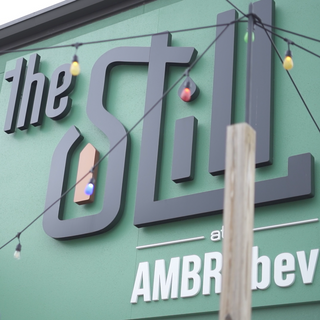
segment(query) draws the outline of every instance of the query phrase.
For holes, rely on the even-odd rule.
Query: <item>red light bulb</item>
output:
[[[186,79],[179,88],[178,90],[178,94],[182,101],[183,100],[185,102],[189,102],[194,100],[195,99],[196,99],[199,94],[199,89],[192,79],[191,79],[188,75]]]
[[[183,101],[188,102],[191,100],[191,93],[190,89],[186,87],[186,88],[183,89],[181,93],[180,97]]]

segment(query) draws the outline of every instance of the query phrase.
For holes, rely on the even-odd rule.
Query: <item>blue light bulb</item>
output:
[[[92,179],[91,178],[85,189],[85,194],[90,195],[90,197],[93,193],[94,189],[94,180]]]

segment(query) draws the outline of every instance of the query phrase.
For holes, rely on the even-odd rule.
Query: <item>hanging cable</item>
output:
[[[288,38],[283,37],[276,33],[268,29],[264,29],[268,32],[274,35],[288,43],[289,40],[290,44],[295,46],[315,56],[319,58],[320,58],[320,55],[317,54],[301,46],[294,42],[287,39]],[[256,23],[257,26],[261,28],[263,28],[263,26],[261,25],[267,26],[262,23]]]
[[[33,220],[20,232],[14,237],[0,247],[0,250],[17,238],[18,238],[19,242],[16,249],[17,252],[21,253],[20,235],[65,196],[80,182],[84,179],[117,147],[137,126],[159,103],[183,78],[188,75],[190,71],[227,29],[233,23],[244,22],[242,18],[249,17],[239,9],[228,0],[226,1],[244,15],[242,17],[229,23],[177,30],[171,31],[171,33],[185,32],[217,27],[226,26],[221,32],[209,45],[204,51],[179,78],[162,96],[136,123],[95,165],[91,170],[87,173],[72,186],[62,194],[60,198],[55,201]],[[145,37],[162,34],[163,33],[152,33],[140,35],[109,39],[87,42],[72,44],[48,47],[43,47],[37,48],[8,50],[0,51],[0,54],[15,52],[22,52],[55,49],[70,47],[75,47],[77,52],[78,47],[81,45],[89,45],[122,40],[126,40]],[[255,14],[251,14],[254,18],[254,23],[261,28],[263,28],[277,53],[278,57],[282,62],[282,58],[269,34],[271,33],[287,42],[289,41],[289,40],[265,28],[265,26],[280,30],[286,32],[308,39],[319,42],[320,40],[306,36],[293,32],[265,24],[263,24],[259,17]],[[287,73],[307,110],[318,130],[320,133],[320,129],[305,101],[302,96],[289,72]],[[309,50],[290,41],[290,43],[305,51],[318,57],[320,56]],[[75,52],[73,62],[78,62],[78,58]]]
[[[294,32],[271,25],[264,23],[263,23],[265,27],[270,27],[270,28],[278,30],[295,35],[303,38],[318,42],[320,42],[320,40],[318,39],[303,35],[299,33]],[[231,2],[232,1],[227,0],[226,1],[233,7],[244,16],[248,16]],[[271,30],[267,30],[268,32]]]
[[[168,30],[163,32],[155,33],[142,34],[140,35],[123,37],[107,39],[94,41],[86,42],[81,43],[81,45],[90,45],[117,41],[134,39],[148,37],[156,35],[167,34]],[[31,48],[17,49],[0,50],[0,54],[11,53],[24,52],[37,51],[55,49],[67,48],[76,46],[76,42],[74,45],[74,43],[72,44],[60,45],[56,46],[46,47]],[[220,24],[204,26],[191,28],[181,29],[170,31],[168,31],[172,34],[177,33],[194,31],[206,29],[211,28],[222,27],[228,25],[228,23],[222,23],[224,24]],[[245,22],[243,21],[237,21],[240,22]]]
[[[243,17],[240,18],[227,24],[226,26],[221,32],[209,45],[204,51],[186,70],[179,78],[163,95],[153,106],[149,109],[125,135],[109,150],[109,152],[104,155],[93,167],[94,170],[110,153],[114,149],[118,146],[136,126],[149,114],[166,95],[183,79],[198,62],[204,55],[220,37],[226,30],[230,25],[235,23],[239,20],[245,18]]]
[[[265,28],[267,27],[283,31],[292,34],[308,39],[313,41],[320,42],[320,40],[310,37],[297,33],[287,30],[280,28],[267,24],[263,23],[260,18],[257,22],[256,20],[254,24],[263,29],[268,37],[268,38],[277,54],[281,62],[282,62],[282,58],[273,40],[270,36],[269,33],[270,33],[282,39],[287,42],[289,40],[285,38],[284,38],[270,30]],[[320,128],[312,114],[300,91],[297,86],[290,73],[286,70],[287,74],[288,75],[298,94],[301,100],[310,116],[316,127],[320,134]],[[320,57],[320,56],[294,43],[294,45],[318,57]],[[225,0],[229,3],[238,11],[243,14],[243,12],[239,9],[232,3],[228,0]]]
[[[308,106],[303,97],[296,84],[291,75],[287,70],[287,75],[288,75],[298,94],[301,100],[310,116],[316,127],[320,134],[320,129]],[[273,40],[270,36],[268,32],[269,30],[266,29],[264,24],[262,24],[261,28],[264,29],[265,32],[269,39],[281,62],[282,62],[282,58]]]
[[[218,39],[232,23],[244,22],[242,19],[249,16],[244,14],[241,10],[234,6],[229,0],[226,1],[244,15],[240,18],[227,24],[221,24],[192,28],[170,31],[174,33],[192,31],[209,28],[225,26],[225,27],[222,31],[197,59],[193,62],[179,78],[162,96],[136,123],[102,158],[96,163],[92,170],[96,167],[128,136],[136,127],[158,104],[189,72]],[[86,42],[79,44],[72,44],[48,47],[8,50],[0,51],[0,54],[15,52],[21,52],[36,51],[52,49],[56,49],[70,47],[74,47],[78,48],[77,45],[89,45],[122,40],[126,40],[145,37],[162,34],[163,33],[152,33],[141,35],[117,38]],[[18,238],[20,246],[20,250],[21,252],[20,235],[26,230],[69,192],[91,172],[91,170],[87,173],[72,186],[62,194],[60,198],[58,199],[48,207],[32,221],[20,232],[14,237],[0,247],[0,251],[3,248],[15,239]],[[320,42],[320,40],[309,37],[283,29],[263,24],[257,15],[251,14],[254,18],[255,25],[263,28],[277,53],[281,61],[282,61],[281,55],[279,53],[268,33],[269,32],[281,38],[286,39],[276,34],[270,30],[266,30],[265,27],[266,26],[293,34],[315,41]],[[320,132],[320,129],[295,83],[290,74],[287,72],[294,86],[319,132]],[[294,45],[320,58],[320,56],[307,49],[304,48],[294,43]]]
[[[6,246],[15,239],[26,230],[42,216],[58,202],[70,192],[79,183],[89,175],[119,144],[139,125],[142,121],[167,95],[190,71],[198,62],[204,55],[212,46],[222,35],[227,29],[231,25],[238,22],[245,17],[242,17],[238,19],[227,24],[222,24],[226,26],[221,32],[209,45],[204,51],[186,70],[174,83],[170,88],[166,90],[163,94],[149,110],[145,113],[143,115],[126,133],[102,158],[92,167],[90,171],[89,171],[73,185],[68,189],[55,201],[42,212],[33,220],[20,232],[14,237],[0,247],[0,250]]]
[[[277,27],[264,23],[263,23],[265,27],[267,27],[278,30],[288,33],[301,37],[307,39],[317,42],[320,42],[320,40],[312,37],[307,36],[294,32],[284,29]],[[267,29],[268,32],[272,32],[271,31]]]
[[[244,16],[248,16],[231,2],[232,1],[226,0],[230,5],[234,7],[234,8]]]
[[[221,32],[209,45],[204,51],[179,78],[163,95],[137,122],[94,166],[92,170],[96,167],[128,136],[136,127],[158,104],[190,71],[232,23],[244,22],[243,19],[249,15],[244,15],[240,18],[227,24],[223,24],[176,30],[170,33],[175,33],[199,30],[209,28],[225,26],[225,27]],[[145,34],[141,35],[95,41],[58,46],[37,48],[27,49],[23,49],[0,51],[0,53],[19,52],[64,48],[69,47],[74,47],[78,49],[79,45],[88,45],[123,40],[139,38],[156,35],[162,33],[153,33],[151,34]],[[15,239],[20,237],[20,234],[26,230],[67,194],[80,182],[87,177],[91,170],[87,173],[72,186],[62,194],[60,198],[58,199],[48,207],[25,227],[21,232],[0,247],[0,251],[3,248]],[[285,40],[288,40],[269,30],[265,30],[265,26],[257,15],[252,14],[256,25],[264,29],[268,36],[281,61],[282,61],[281,55],[279,53],[268,33],[269,32]],[[294,86],[319,132],[320,132],[320,129],[316,122],[296,85],[291,76],[290,73],[287,72]],[[298,34],[282,29],[273,27],[308,39],[320,42],[319,40]],[[320,56],[294,43],[294,45],[320,58]],[[227,0],[227,2],[234,6],[235,8],[243,14],[239,9],[235,7],[231,2]]]

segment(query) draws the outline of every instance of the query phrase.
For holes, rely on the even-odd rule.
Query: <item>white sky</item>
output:
[[[63,1],[64,0],[9,0],[5,1],[5,0],[0,0],[6,4],[2,4],[0,12],[0,25],[1,25],[30,14],[36,11],[41,10],[45,8]]]

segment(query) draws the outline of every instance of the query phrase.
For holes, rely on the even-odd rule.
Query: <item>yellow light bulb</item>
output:
[[[80,73],[80,67],[78,61],[73,61],[71,64],[70,69],[70,73],[74,76],[78,76]]]
[[[293,67],[293,62],[292,57],[288,56],[286,56],[283,62],[283,65],[284,69],[289,70],[291,70]]]

